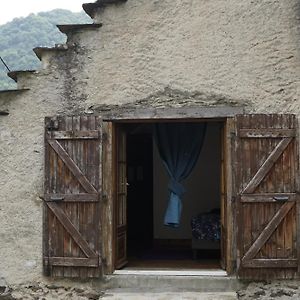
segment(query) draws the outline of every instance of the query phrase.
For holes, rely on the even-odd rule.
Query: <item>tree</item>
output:
[[[83,11],[79,13],[74,13],[70,11],[61,9],[56,9],[48,12],[43,12],[36,14],[31,14],[26,17],[16,18],[12,21],[0,26],[0,55],[11,70],[21,70],[38,69],[40,66],[40,62],[35,55],[32,50],[34,47],[43,46],[51,47],[59,43],[64,43],[66,40],[66,36],[57,29],[56,24],[67,24],[90,23],[91,20]],[[6,75],[7,71],[4,65],[0,61],[0,90],[16,88],[16,84]]]

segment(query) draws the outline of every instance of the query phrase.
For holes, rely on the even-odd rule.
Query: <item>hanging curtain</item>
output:
[[[170,178],[168,188],[170,192],[170,197],[164,219],[164,225],[172,227],[178,227],[180,223],[180,219],[182,208],[182,197],[185,192],[185,188],[181,183],[181,181],[187,178],[192,171],[196,163],[203,144],[206,128],[206,123],[158,123],[155,127],[155,136],[156,142],[160,156],[167,171]]]

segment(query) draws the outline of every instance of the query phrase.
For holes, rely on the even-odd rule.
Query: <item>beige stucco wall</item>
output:
[[[6,282],[11,283],[33,280],[37,280],[41,277],[42,265],[41,255],[42,247],[42,200],[38,197],[43,196],[43,138],[44,116],[55,114],[61,107],[59,99],[55,93],[59,92],[59,85],[41,74],[38,79],[27,78],[27,82],[34,83],[31,90],[20,93],[10,93],[0,94],[0,110],[9,110],[9,115],[0,117],[0,278],[5,278]],[[49,86],[45,86],[45,77]]]
[[[151,94],[156,99],[166,97],[169,92],[180,95],[191,100],[204,100],[208,102],[226,102],[249,103],[254,111],[270,112],[299,111],[298,107],[300,66],[299,48],[300,34],[299,30],[300,20],[299,1],[261,1],[217,0],[213,1],[199,0],[190,1],[178,0],[131,0],[119,7],[109,7],[96,19],[104,24],[96,38],[94,34],[81,35],[79,43],[94,51],[84,59],[90,78],[85,87],[90,91],[86,104],[91,106],[100,101],[104,103],[119,103],[130,102],[149,98]]]
[[[300,5],[298,0],[280,1],[275,0],[255,1],[225,0],[129,0],[121,5],[108,7],[95,18],[103,23],[103,27],[95,31],[82,31],[69,36],[70,51],[56,53],[48,52],[43,55],[43,69],[35,74],[19,76],[19,88],[31,88],[22,94],[0,93],[0,107],[9,110],[9,116],[0,116],[0,276],[10,283],[42,279],[41,270],[42,212],[40,196],[43,192],[43,120],[46,115],[100,112],[102,105],[136,103],[140,106],[175,106],[191,104],[208,105],[246,105],[248,112],[287,112],[300,114],[300,59],[299,55],[300,27]]]

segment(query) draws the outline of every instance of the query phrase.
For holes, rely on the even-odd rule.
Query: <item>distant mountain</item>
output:
[[[70,11],[61,9],[55,9],[55,10],[33,14],[23,18],[16,18],[12,21],[0,26],[0,55],[11,70],[26,70],[39,68],[40,62],[35,55],[32,50],[34,47],[43,46],[53,46],[58,43],[64,43],[67,37],[57,29],[56,24],[68,24],[91,23],[91,20],[83,11],[79,13],[74,13]],[[7,71],[1,61],[0,64],[0,90],[16,88],[15,83],[6,75]]]

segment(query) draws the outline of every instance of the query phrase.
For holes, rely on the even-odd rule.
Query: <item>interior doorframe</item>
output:
[[[225,204],[226,224],[226,255],[225,259],[226,263],[226,271],[229,276],[234,273],[236,265],[236,240],[234,228],[235,228],[235,202],[232,179],[232,170],[233,166],[232,151],[232,136],[235,132],[234,123],[234,116],[243,113],[243,108],[239,107],[226,107],[226,109],[214,108],[193,108],[189,107],[188,113],[180,108],[169,111],[165,111],[154,114],[152,110],[146,109],[138,114],[129,111],[117,114],[112,112],[103,118],[103,135],[102,139],[103,143],[103,159],[102,163],[103,173],[102,182],[103,186],[102,203],[102,217],[101,224],[104,237],[102,243],[102,252],[103,274],[112,274],[115,270],[115,230],[114,226],[116,198],[116,150],[116,129],[119,124],[126,123],[164,122],[169,121],[179,122],[194,121],[224,121],[223,143],[224,165],[224,171],[226,182]]]

